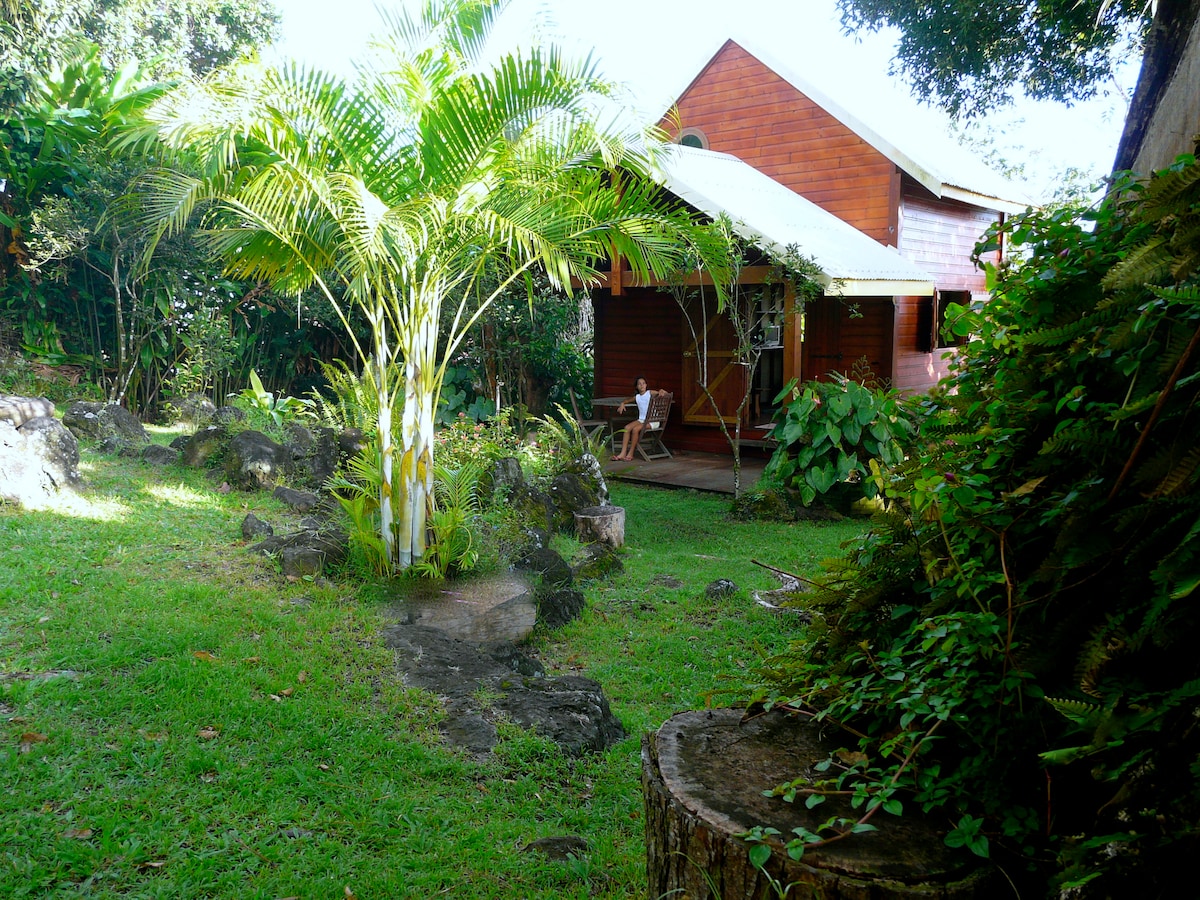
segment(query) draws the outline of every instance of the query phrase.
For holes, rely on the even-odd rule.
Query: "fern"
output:
[[[484,467],[477,463],[464,463],[454,469],[439,464],[435,464],[435,501],[441,509],[460,509],[470,513],[478,512],[480,507],[479,494],[479,487]]]
[[[1150,494],[1156,497],[1165,497],[1183,493],[1188,489],[1194,487],[1200,470],[1200,445],[1191,448],[1177,463],[1172,465]],[[1167,454],[1168,459],[1174,460],[1176,454],[1172,451]]]
[[[1170,271],[1173,258],[1165,235],[1157,235],[1128,253],[1123,260],[1114,266],[1104,278],[1102,283],[1105,288],[1112,290],[1136,287],[1156,281]]]
[[[1092,453],[1101,454],[1116,450],[1123,446],[1123,439],[1109,427],[1104,427],[1102,423],[1086,420],[1076,420],[1075,422],[1044,441],[1038,455],[1051,458],[1063,453],[1085,449]]]
[[[390,572],[390,566],[386,546],[380,533],[380,488],[382,481],[378,450],[373,445],[351,459],[347,464],[348,472],[337,471],[326,483],[326,488],[333,493],[349,520],[349,535],[352,548],[361,554],[369,570],[381,578]]]
[[[326,391],[310,391],[314,414],[321,424],[340,430],[352,428],[360,430],[368,437],[374,435],[378,424],[378,392],[373,376],[356,374],[343,360],[335,360],[330,363],[321,362],[321,370],[328,383]],[[399,372],[394,374],[396,380],[390,387],[394,390],[399,384]]]
[[[1142,208],[1146,219],[1156,221],[1178,216],[1192,208],[1200,201],[1200,166],[1194,163],[1190,165],[1176,166],[1155,174],[1150,180],[1142,194]]]
[[[568,462],[589,455],[599,459],[605,450],[606,438],[603,431],[591,439],[561,404],[556,404],[559,419],[549,416],[532,418],[537,424],[539,439],[550,447],[556,456]]]
[[[1106,711],[1098,704],[1083,701],[1059,698],[1054,698],[1047,696],[1045,699],[1048,704],[1075,724],[1085,728],[1096,728]]]
[[[1020,344],[1047,347],[1060,346],[1082,338],[1092,338],[1098,328],[1110,327],[1124,320],[1129,314],[1130,308],[1135,308],[1144,302],[1144,298],[1136,293],[1112,296],[1105,302],[1097,303],[1093,311],[1071,322],[1059,326],[1026,333],[1020,339]]]

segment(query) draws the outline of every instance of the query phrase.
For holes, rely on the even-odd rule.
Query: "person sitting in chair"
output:
[[[636,402],[638,411],[638,420],[626,426],[620,454],[613,457],[614,461],[632,461],[642,433],[645,428],[651,397],[657,395],[661,396],[668,394],[666,390],[650,391],[645,376],[638,376],[635,380],[636,395],[621,402],[617,409],[618,414],[624,413],[626,405],[631,402]]]

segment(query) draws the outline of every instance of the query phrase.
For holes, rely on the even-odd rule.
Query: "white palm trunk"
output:
[[[389,564],[395,559],[395,535],[392,497],[393,491],[392,398],[389,380],[390,354],[384,314],[382,310],[375,310],[373,324],[375,347],[375,378],[378,402],[377,422],[380,457],[380,534]]]
[[[426,552],[427,515],[432,508],[434,484],[434,410],[437,398],[436,381],[436,356],[438,340],[438,303],[425,297],[413,297],[410,307],[409,333],[405,348],[405,399],[402,417],[400,459],[401,463],[399,491],[397,563],[401,570],[420,560]]]

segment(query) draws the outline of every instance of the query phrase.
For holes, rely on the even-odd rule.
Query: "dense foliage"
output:
[[[1200,622],[1195,601],[1200,562],[1200,164],[1187,157],[1143,186],[1124,182],[1081,224],[1062,214],[1017,216],[1004,237],[1033,248],[1027,262],[992,273],[993,298],[982,310],[957,309],[956,333],[972,335],[944,390],[925,403],[920,428],[923,446],[887,490],[891,509],[804,600],[816,614],[808,637],[769,663],[767,696],[847,729],[854,750],[831,761],[827,781],[786,786],[791,795],[816,799],[832,788],[853,784],[866,813],[916,806],[946,822],[947,843],[991,855],[1014,879],[1081,887],[1082,896],[1158,896],[1187,877],[1200,813],[1200,737],[1195,726],[1200,687]]]
[[[819,495],[827,494],[837,485],[852,480],[859,484],[867,498],[877,494],[881,467],[893,467],[902,461],[914,429],[902,406],[898,392],[884,389],[835,373],[831,381],[807,383],[799,390],[794,381],[785,387],[782,395],[788,398],[779,412],[773,434],[778,444],[764,472],[764,479],[797,491],[803,503],[810,506]]]
[[[155,78],[205,74],[267,44],[278,35],[280,16],[271,0],[11,0],[0,6],[0,76],[6,90],[19,89],[23,72],[35,71],[61,55],[63,48],[83,39],[103,48],[103,61],[108,69],[116,69],[133,57],[149,65]]]
[[[570,407],[572,391],[581,403],[591,397],[593,373],[591,303],[585,292],[568,293],[552,286],[545,273],[539,272],[501,292],[483,309],[474,328],[460,344],[453,372],[448,371],[439,420],[448,421],[462,411],[475,420],[491,415],[497,405],[516,409],[519,426],[526,416],[539,417],[551,412],[557,403]],[[450,335],[452,322],[446,317],[442,335]]]
[[[1087,0],[1065,3],[1055,0],[1025,0],[1000,4],[966,0],[951,3],[936,0],[838,0],[847,30],[893,28],[899,31],[895,64],[924,99],[942,106],[955,115],[981,115],[1012,96],[1014,86],[1037,99],[1071,100],[1092,96],[1108,82],[1130,51],[1130,36],[1148,24],[1150,6],[1134,0]]]
[[[286,299],[254,284],[223,278],[187,232],[160,246],[153,260],[144,260],[145,240],[119,215],[119,201],[149,162],[114,150],[112,140],[139,121],[143,110],[166,88],[160,77],[210,69],[269,38],[275,17],[261,0],[176,0],[170,3],[110,2],[11,4],[0,27],[0,173],[0,245],[0,326],[19,335],[19,343],[30,359],[62,370],[70,382],[82,378],[151,420],[192,390],[210,391],[218,398],[242,387],[255,367],[270,384],[303,388],[315,352],[335,355],[340,345],[322,322],[337,320],[327,305]]]

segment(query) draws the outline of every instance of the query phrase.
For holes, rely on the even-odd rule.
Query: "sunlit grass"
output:
[[[161,484],[157,485],[147,485],[144,489],[144,494],[164,504],[181,507],[211,509],[216,509],[221,507],[217,497],[211,491],[205,493],[183,484],[171,485]]]
[[[32,498],[23,505],[28,511],[50,512],[69,517],[87,519],[98,522],[111,521],[118,521],[128,516],[131,511],[130,507],[119,500],[113,498],[99,497],[64,489],[56,494],[40,498]]]
[[[646,888],[639,769],[639,736],[681,709],[703,705],[711,691],[743,681],[762,653],[783,645],[799,626],[756,607],[749,591],[776,584],[750,557],[805,573],[859,528],[853,523],[822,527],[729,522],[725,497],[616,485],[612,495],[627,510],[625,573],[584,587],[589,604],[581,619],[555,632],[537,632],[529,647],[552,674],[580,673],[599,680],[629,736],[608,751],[572,761],[541,737],[504,724],[495,754],[480,760],[442,747],[437,729],[444,713],[437,698],[405,687],[381,638],[387,604],[357,582],[288,583],[263,559],[246,552],[237,525],[249,509],[287,528],[289,512],[267,494],[220,493],[207,472],[153,468],[126,458],[90,456],[89,487],[78,498],[106,517],[0,506],[0,865],[0,897],[215,898],[343,897],[420,898],[435,896],[541,900],[644,897]],[[514,850],[539,837],[583,836],[590,850],[575,866]],[[743,590],[717,602],[704,597],[704,585],[718,577],[732,578]]]

